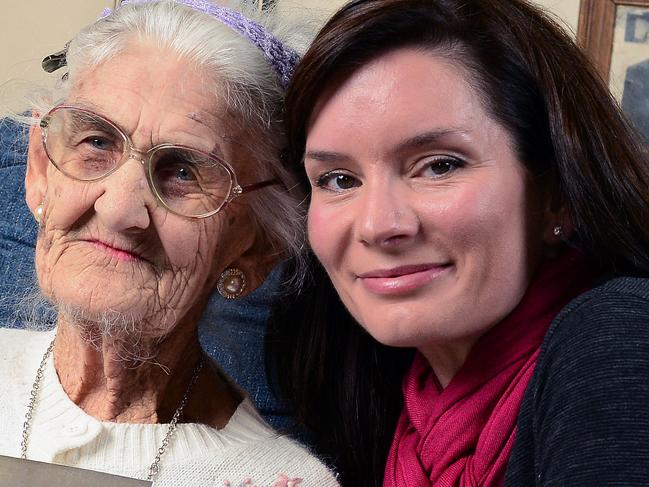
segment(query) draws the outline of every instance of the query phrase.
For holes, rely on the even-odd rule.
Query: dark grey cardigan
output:
[[[649,279],[624,277],[612,279],[584,294],[569,304],[554,320],[545,338],[534,375],[527,389],[519,415],[517,436],[504,483],[506,487],[521,486],[622,487],[649,486]]]

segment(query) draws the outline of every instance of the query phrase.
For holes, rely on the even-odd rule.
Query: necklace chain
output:
[[[190,393],[199,376],[204,364],[204,354],[201,353],[199,360],[194,369],[192,377],[178,407],[175,411],[168,428],[159,448],[158,448],[153,462],[149,468],[149,472],[146,481],[152,481],[159,471],[160,462],[177,428],[177,424],[180,419],[189,399]],[[33,383],[23,425],[21,445],[21,458],[26,460],[27,454],[28,442],[32,423],[34,410],[47,361],[54,348],[55,338],[49,345],[43,356],[37,371],[35,379]]]
[[[26,459],[27,448],[30,431],[31,430],[32,416],[38,395],[39,390],[47,360],[52,351],[54,344],[54,340],[52,340],[45,353],[37,370],[36,376],[31,389],[29,401],[25,416],[25,420],[23,424],[21,447],[21,458]]]

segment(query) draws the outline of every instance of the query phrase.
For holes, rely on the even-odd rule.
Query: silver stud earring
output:
[[[558,224],[553,227],[553,233],[555,236],[559,236],[562,234],[563,230],[562,225]]]
[[[217,283],[217,290],[225,299],[235,299],[241,296],[246,286],[246,280],[244,272],[237,268],[228,268],[222,272]]]
[[[44,209],[43,204],[39,204],[36,208],[34,214],[34,218],[37,223],[40,224],[42,220]]]

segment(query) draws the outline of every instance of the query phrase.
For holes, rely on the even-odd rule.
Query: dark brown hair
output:
[[[541,176],[549,184],[557,202],[566,210],[575,228],[575,243],[606,271],[649,275],[649,163],[646,149],[591,64],[561,27],[524,0],[353,0],[334,15],[318,35],[296,71],[286,99],[290,162],[308,187],[301,162],[311,115],[323,92],[377,56],[401,47],[414,47],[452,60],[464,69],[490,115],[510,133],[519,158],[532,175]],[[274,344],[283,352],[282,365],[296,371],[281,382],[308,423],[316,428],[315,442],[334,454],[343,474],[343,481],[352,485],[380,485],[387,451],[398,408],[397,401],[386,396],[399,393],[398,381],[408,357],[374,343],[346,314],[321,269],[317,269],[312,287],[293,300],[291,313],[274,323]],[[361,344],[368,349],[361,358],[354,354]],[[348,343],[344,334],[357,337]],[[325,318],[336,307],[335,317]],[[322,400],[326,406],[313,405]]]

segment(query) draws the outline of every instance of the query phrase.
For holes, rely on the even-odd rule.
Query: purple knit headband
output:
[[[282,87],[286,89],[299,58],[296,52],[284,46],[282,42],[274,36],[260,24],[231,9],[216,5],[207,0],[174,0],[175,2],[206,13],[216,18],[233,30],[244,36],[260,49],[266,61],[277,73]],[[157,0],[122,0],[120,6],[128,4],[149,3]],[[106,8],[102,14],[102,19],[112,13],[112,9]]]

